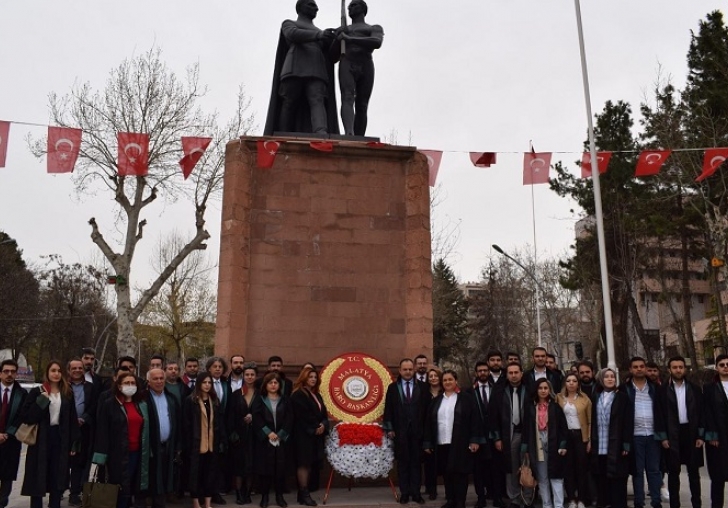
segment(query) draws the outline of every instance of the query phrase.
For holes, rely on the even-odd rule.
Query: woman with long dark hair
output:
[[[213,378],[209,372],[204,372],[198,375],[193,392],[185,400],[183,406],[183,425],[185,446],[189,460],[189,473],[188,486],[193,503],[193,508],[199,508],[203,502],[205,508],[210,508],[212,499],[216,492],[218,481],[218,456],[225,443],[225,417],[215,390],[213,386]]]
[[[479,430],[478,413],[475,398],[469,393],[458,388],[457,373],[452,370],[445,370],[442,376],[443,392],[432,401],[427,409],[423,446],[425,453],[434,454],[439,474],[444,476],[446,502],[444,508],[464,508],[468,485],[468,475],[472,473],[475,453],[485,441]]]
[[[246,363],[243,368],[243,384],[240,389],[232,393],[228,415],[228,433],[230,453],[233,459],[233,472],[236,494],[236,503],[242,505],[251,503],[251,498],[253,455],[252,414],[251,409],[255,401],[259,396],[258,390],[254,387],[257,376],[257,368],[255,363]]]
[[[287,458],[287,443],[293,430],[293,421],[294,417],[290,402],[287,397],[281,395],[282,378],[278,372],[272,371],[265,375],[261,383],[260,398],[254,401],[252,411],[252,423],[255,436],[254,452],[255,460],[255,470],[259,476],[259,484],[262,496],[260,503],[261,508],[266,508],[269,504],[269,495],[270,487],[274,484],[276,500],[276,504],[282,508],[286,507],[287,503],[283,497]]]
[[[74,446],[81,436],[72,391],[59,361],[51,360],[46,367],[43,386],[33,388],[28,395],[21,410],[20,423],[31,425],[38,424],[36,443],[28,446],[25,464],[25,473],[21,491],[22,495],[31,497],[30,508],[42,508],[44,495],[49,492],[49,508],[59,508],[62,493],[68,487],[70,455],[75,455]]]
[[[426,493],[431,501],[437,499],[437,464],[435,454],[425,454],[424,459],[424,481]],[[442,381],[442,371],[435,367],[430,367],[427,373],[427,381],[429,389],[429,400],[431,401],[437,398],[443,392]]]
[[[568,430],[568,438],[567,447],[565,485],[566,499],[569,503],[568,508],[584,508],[583,500],[588,498],[589,473],[587,455],[591,449],[590,441],[591,435],[592,401],[581,390],[579,376],[574,373],[570,373],[565,376],[562,391],[557,396],[557,401],[564,412],[566,418]]]
[[[539,483],[539,491],[544,508],[563,508],[564,498],[563,487],[567,450],[567,425],[565,416],[560,406],[555,401],[551,383],[546,379],[539,379],[535,384],[532,403],[526,405],[522,443],[522,449],[528,454],[532,468]]]
[[[148,406],[135,377],[131,372],[126,371],[118,374],[111,391],[111,395],[102,402],[97,411],[96,437],[92,462],[106,467],[109,483],[121,485],[121,489],[117,499],[117,508],[129,508],[132,496],[141,496],[148,488],[150,457],[150,439]]]
[[[295,463],[297,468],[296,472],[298,483],[298,503],[307,506],[317,506],[316,502],[311,498],[309,490],[309,478],[312,468],[319,468],[325,457],[324,446],[325,437],[329,430],[329,425],[327,409],[319,392],[320,379],[317,372],[311,367],[304,367],[294,384],[293,392],[290,398],[294,416],[294,429],[292,438]]]
[[[597,488],[597,507],[627,508],[627,481],[630,470],[629,456],[634,429],[634,417],[633,406],[626,392],[618,388],[616,372],[608,367],[599,371],[596,376],[597,385],[592,402],[591,451],[591,469],[596,478]]]

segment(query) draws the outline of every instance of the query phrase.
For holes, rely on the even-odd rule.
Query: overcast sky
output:
[[[397,131],[399,143],[445,151],[438,181],[443,199],[435,212],[438,222],[460,222],[460,241],[450,261],[461,280],[476,280],[494,242],[509,251],[533,243],[530,188],[522,186],[522,155],[532,139],[536,151],[555,151],[553,161],[569,162],[574,174],[587,131],[574,7],[572,0],[370,0],[367,21],[385,27],[385,45],[375,53],[376,81],[370,108],[368,135],[385,137]],[[238,84],[245,83],[261,134],[269,97],[274,54],[281,20],[295,17],[295,0],[170,0],[107,2],[95,0],[51,1],[5,1],[0,9],[0,120],[46,124],[49,120],[48,93],[65,94],[75,82],[87,82],[102,89],[109,71],[123,60],[159,45],[169,66],[181,75],[190,63],[200,62],[201,80],[210,89],[202,104],[224,116],[234,106]],[[725,4],[714,0],[581,0],[594,112],[600,111],[606,100],[629,100],[634,112],[653,86],[660,68],[678,87],[684,84],[689,36],[708,12]],[[46,129],[12,124],[6,168],[0,168],[0,228],[17,240],[29,262],[38,262],[41,255],[59,252],[67,262],[88,261],[96,252],[87,222],[94,215],[111,241],[115,238],[110,195],[100,191],[95,198],[76,196],[68,175],[46,175],[45,162],[30,155],[25,136],[44,137]],[[551,192],[545,184],[534,189],[539,257],[562,256],[571,244],[580,210]],[[170,229],[193,232],[191,207],[165,205],[160,201],[147,209],[148,226],[133,269],[139,275],[150,278],[149,259],[155,239]],[[319,0],[318,27],[337,27],[340,21],[340,1]],[[220,210],[218,205],[208,215],[211,261],[218,259]],[[473,168],[467,151],[499,151],[498,164],[489,169]]]

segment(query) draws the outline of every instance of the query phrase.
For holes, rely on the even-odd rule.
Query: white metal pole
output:
[[[600,184],[600,179],[594,133],[590,93],[580,4],[580,0],[575,0],[575,5],[579,42],[584,92],[588,124],[588,130],[593,188],[595,204],[595,215],[597,230],[600,266],[604,319],[606,336],[607,358],[608,366],[616,370],[615,352],[608,271],[606,259],[606,252]]]

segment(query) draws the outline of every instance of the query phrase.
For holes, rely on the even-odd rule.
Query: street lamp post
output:
[[[524,265],[504,251],[497,244],[493,244],[492,248],[497,252],[513,262],[521,268],[533,281],[536,287],[536,297],[537,305],[536,303],[537,324],[538,346],[542,348],[542,338],[540,318],[540,308],[539,304],[541,301],[541,294],[546,294],[541,284],[536,277],[534,273],[527,269]],[[553,320],[555,340],[558,348],[560,344],[558,328],[558,323],[556,319]],[[545,306],[547,311],[551,310]]]

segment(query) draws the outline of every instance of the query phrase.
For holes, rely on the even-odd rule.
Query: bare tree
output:
[[[216,313],[216,295],[210,283],[209,274],[216,267],[207,264],[205,255],[199,251],[195,251],[178,265],[156,296],[146,307],[140,319],[143,324],[153,326],[156,330],[146,334],[152,342],[152,348],[165,353],[174,351],[174,357],[180,360],[190,353],[184,347],[193,341],[204,348],[212,342],[214,334],[214,321]],[[182,237],[176,231],[161,238],[150,261],[156,273],[162,273],[184,244]]]
[[[75,85],[66,96],[50,95],[51,120],[58,125],[81,128],[84,134],[74,179],[79,193],[107,191],[113,196],[122,237],[117,246],[103,234],[94,217],[89,220],[92,240],[102,252],[116,273],[117,347],[119,354],[133,354],[137,344],[134,334],[134,325],[144,309],[185,259],[192,253],[206,248],[206,240],[211,236],[205,228],[205,214],[209,200],[219,194],[223,175],[225,142],[249,131],[253,127],[254,117],[248,112],[249,102],[241,86],[234,115],[225,127],[218,127],[218,114],[204,114],[197,103],[207,90],[199,84],[199,69],[197,64],[188,67],[185,78],[180,78],[163,62],[160,49],[153,48],[144,54],[124,61],[111,72],[105,88],[97,92],[89,84]],[[137,245],[142,238],[147,221],[142,211],[159,197],[173,202],[183,198],[193,203],[194,235],[186,239],[151,284],[142,290],[136,301],[132,301],[131,269]],[[118,174],[115,151],[118,132],[137,132],[150,134],[149,175],[126,177]],[[180,136],[211,136],[213,141],[188,181],[183,181],[178,162],[181,157]],[[44,142],[34,144],[34,151],[39,157],[45,151]]]

